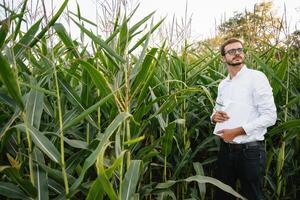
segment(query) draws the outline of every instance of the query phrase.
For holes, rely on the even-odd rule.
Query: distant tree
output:
[[[273,12],[273,2],[263,2],[258,4],[255,4],[253,12],[246,11],[243,13],[237,13],[227,21],[223,23],[218,27],[219,35],[225,39],[231,37],[238,37],[243,39],[249,44],[257,46],[255,47],[266,46],[260,43],[278,44],[282,35],[281,35],[284,31],[284,21]]]
[[[300,30],[297,30],[295,31],[291,34],[290,34],[288,38],[288,42],[291,47],[295,49],[295,51],[297,54],[298,56],[300,53]]]
[[[247,11],[240,13],[235,13],[235,15],[222,23],[217,27],[218,33],[213,37],[199,42],[199,46],[203,46],[203,44],[207,44],[214,49],[218,49],[219,45],[222,41],[231,37],[237,37],[242,39],[249,45],[262,51],[270,44],[276,45],[284,41],[288,34],[286,29],[285,31],[285,26],[286,22],[282,19],[284,18],[276,15],[275,11],[273,11],[273,2],[264,2],[254,5],[253,11]],[[201,52],[201,47],[199,48]]]

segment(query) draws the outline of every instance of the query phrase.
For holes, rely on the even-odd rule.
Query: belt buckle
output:
[[[235,151],[243,149],[243,145],[242,144],[228,143],[230,151]]]
[[[255,142],[246,143],[245,145],[245,149],[251,149],[251,147],[258,147],[263,144],[261,143],[263,142],[257,141],[253,141]]]

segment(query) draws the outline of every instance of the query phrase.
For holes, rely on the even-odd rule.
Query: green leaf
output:
[[[10,19],[7,19],[3,21],[1,25],[0,32],[0,50],[1,50],[3,45],[4,45],[6,37],[9,31],[10,25]]]
[[[156,111],[156,113],[158,113],[159,109],[158,103],[154,101],[157,99],[157,98],[151,87],[149,87],[150,92],[152,100],[155,102],[153,106],[154,107],[154,111]],[[162,114],[157,114],[154,116],[157,118],[161,128],[163,129],[161,130],[165,130],[166,124],[165,120],[163,119]]]
[[[131,198],[134,194],[136,190],[137,184],[138,186],[138,182],[140,175],[141,171],[141,167],[142,161],[140,160],[131,160],[130,165],[126,173],[123,181],[121,187],[122,187],[121,192],[122,190],[121,199],[124,200],[130,200]]]
[[[74,148],[83,149],[88,149],[88,145],[85,141],[73,139],[68,139],[67,137],[63,137],[64,142],[65,142],[69,145]],[[53,135],[57,137],[58,138],[62,137],[57,133],[51,132],[47,132],[47,135]]]
[[[204,70],[208,68],[215,62],[219,59],[219,56],[215,56],[213,57],[204,64],[202,65],[200,70],[197,71],[190,76],[188,77],[186,82],[188,85],[193,84],[195,84],[198,79],[200,73],[201,74],[202,74]],[[198,64],[197,67],[199,67]]]
[[[89,192],[88,192],[86,200],[102,200],[104,195],[104,187],[103,189],[100,179],[101,178],[97,178],[93,183],[89,190]]]
[[[116,194],[111,183],[110,183],[108,179],[105,175],[106,174],[99,174],[98,178],[96,179],[98,179],[101,186],[99,187],[103,188],[104,192],[108,195],[110,200],[116,200],[118,199]]]
[[[149,36],[152,33],[161,25],[165,18],[162,19],[162,20],[158,22],[155,26],[151,28],[149,32],[144,35],[129,51],[128,53],[130,54],[131,53],[143,43]]]
[[[229,186],[216,179],[210,177],[198,175],[194,176],[192,176],[182,180],[176,180],[178,181],[170,180],[168,181],[163,183],[159,183],[155,188],[156,189],[166,189],[170,187],[179,182],[183,182],[184,181],[188,182],[192,182],[194,181],[200,183],[200,184],[205,183],[209,183],[214,185],[218,187],[224,191],[229,193],[235,196],[236,197],[243,199],[241,200],[246,200],[244,197],[239,194]]]
[[[173,137],[175,132],[176,127],[176,123],[174,122],[172,122],[168,124],[165,130],[165,131],[162,142],[162,148],[163,146],[162,152],[164,156],[168,157],[172,150]]]
[[[66,96],[70,101],[71,102],[75,105],[79,107],[79,111],[81,112],[85,111],[85,107],[82,104],[80,100],[80,98],[72,88],[64,79],[64,78],[59,75],[58,78],[58,80],[63,90],[66,94]],[[90,115],[87,115],[86,117],[87,121],[91,123],[93,126],[97,127],[97,126],[94,121]]]
[[[1,145],[0,152],[1,152],[3,147],[2,145],[3,145],[5,144],[1,143],[5,141],[6,142],[10,136],[6,137],[6,134],[5,134],[9,129],[14,122],[20,115],[21,114],[20,110],[16,110],[14,114],[12,115],[10,119],[2,128],[0,134]]]
[[[145,136],[144,135],[133,139],[128,140],[124,142],[124,145],[131,145],[135,143],[137,143],[145,139]]]
[[[45,93],[43,94],[48,94],[56,97],[56,95],[54,91],[51,91],[43,88],[39,86],[34,85],[25,83],[24,82],[20,82],[20,85],[25,86],[29,88],[38,92]]]
[[[15,168],[8,166],[9,167],[4,166],[0,171],[4,173],[15,183],[17,183],[24,192],[31,197],[36,197],[37,193],[35,188],[30,181],[23,179],[20,174],[18,170]]]
[[[0,53],[0,78],[2,82],[6,85],[8,92],[12,98],[16,101],[21,110],[25,109],[24,108],[24,105],[22,100],[19,85],[16,76],[8,61],[6,57],[3,56],[1,52]]]
[[[280,80],[285,80],[286,76],[287,72],[288,74],[289,62],[288,63],[289,56],[289,52],[286,52],[284,55],[284,56],[279,65],[279,66],[275,67],[277,68],[276,73],[276,77]],[[278,82],[276,82],[272,85],[274,87],[272,87],[273,89],[273,93],[275,97],[279,91],[280,92],[282,88]]]
[[[282,80],[276,75],[272,68],[270,68],[264,60],[260,58],[257,54],[253,53],[251,55],[257,63],[258,65],[262,67],[265,72],[268,72],[265,74],[267,74],[272,77],[272,82],[271,80],[273,91],[274,89],[274,96],[276,96],[276,94],[275,92],[280,92],[278,91],[282,88],[287,89],[284,84]]]
[[[60,183],[60,184],[64,184],[64,180],[62,172],[60,168],[58,169],[52,168],[42,163],[38,163],[38,165],[48,174],[46,175],[50,178],[48,179],[49,183],[50,183],[52,179]],[[74,183],[75,179],[74,177],[68,174],[67,175],[68,181],[70,184]]]
[[[103,73],[95,68],[94,66],[87,62],[82,60],[78,60],[77,62],[83,66],[87,71],[92,79],[95,85],[100,91],[100,93],[107,94],[109,94],[111,91],[109,84]]]
[[[78,17],[78,19],[88,23],[89,24],[95,27],[97,27],[97,24],[88,19],[81,16],[80,11],[79,4],[77,3],[76,2],[77,6],[77,12],[78,14],[75,13],[69,10],[69,13],[77,17]]]
[[[79,115],[73,119],[67,122],[68,123],[64,126],[64,130],[68,129],[69,128],[75,124],[78,123],[85,118],[92,112],[94,111],[100,106],[105,103],[111,98],[112,98],[113,94],[114,93],[110,93],[110,94],[103,98],[99,101],[87,109]]]
[[[120,166],[121,166],[124,158],[124,156],[126,152],[127,151],[122,151],[118,157],[114,162],[109,168],[105,170],[105,173],[108,179],[110,179],[113,174],[115,169]]]
[[[25,13],[25,8],[26,10],[28,0],[24,0],[20,14],[18,18],[19,19],[17,23],[16,28],[14,30],[14,35],[13,39],[14,41],[19,33],[21,26],[22,20],[23,22],[23,17]]]
[[[40,132],[35,128],[30,125],[28,125],[28,130],[35,145],[39,147],[41,151],[42,151],[52,160],[57,163],[60,163],[60,154],[56,148],[49,139]],[[24,124],[20,124],[15,127],[19,128],[21,131],[25,132],[25,128],[26,129]]]
[[[81,96],[81,100],[82,104],[86,107],[90,106],[90,105],[92,102],[93,98],[91,94],[93,93],[93,91],[92,89],[94,85],[90,76],[87,71],[88,70],[83,69],[82,71],[81,84],[82,82]]]
[[[26,49],[29,49],[29,45],[35,37],[35,36],[39,29],[40,25],[42,21],[42,19],[40,19],[34,24],[29,29],[19,41],[13,48],[14,53],[16,58],[19,58]]]
[[[19,199],[31,200],[31,198],[30,198],[18,188],[18,186],[14,184],[6,182],[2,182],[1,180],[0,185],[0,194],[8,198]]]
[[[73,41],[72,40],[68,35],[66,30],[62,24],[58,23],[55,23],[53,27],[61,40],[61,41],[65,44],[66,48],[70,49],[73,55],[77,58],[81,57],[80,56]]]
[[[134,66],[140,69],[136,69],[137,71],[137,75],[133,78],[132,82],[133,81],[131,89],[133,92],[132,94],[137,94],[137,90],[138,92],[143,86],[147,77],[149,77],[153,70],[155,65],[153,65],[152,63],[155,59],[155,55],[157,51],[157,48],[152,48],[148,54],[146,56],[141,66],[141,67],[137,65]],[[151,63],[152,65],[151,67]]]
[[[92,41],[99,45],[112,56],[119,61],[123,63],[127,62],[111,48],[105,41],[100,38],[90,31],[88,30],[83,26],[74,20],[72,19],[75,24],[86,34],[92,39]]]
[[[71,188],[71,191],[75,191],[75,189],[79,187],[79,186],[83,180],[84,176],[86,172],[95,162],[99,153],[109,141],[109,139],[116,129],[126,120],[132,115],[128,114],[130,113],[124,112],[116,116],[116,117],[109,126],[108,126],[103,135],[100,142],[97,147],[86,160],[84,164],[83,168],[79,176]]]
[[[288,130],[292,128],[295,128],[300,127],[300,119],[292,119],[294,120],[290,120],[279,125],[275,127],[268,132],[268,135],[272,136],[276,134],[281,133]]]
[[[158,195],[158,200],[164,200],[168,199],[169,200],[171,198],[172,200],[176,200],[177,199],[173,191],[169,190],[165,190],[167,191],[159,192]]]
[[[29,93],[28,98],[26,104],[26,109],[25,107],[28,122],[30,125],[38,129],[39,129],[40,125],[41,118],[43,110],[43,104],[44,94],[35,90],[31,90]]]
[[[15,101],[11,98],[9,97],[7,93],[4,93],[0,92],[0,102],[3,103],[3,104],[8,106],[13,109],[17,106]]]
[[[284,106],[285,107],[289,107],[299,102],[300,102],[300,94],[295,97],[289,100],[291,101],[287,102],[289,103]]]
[[[117,200],[117,196],[114,190],[112,185],[109,180],[109,177],[106,175],[104,167],[104,156],[106,149],[110,144],[110,142],[108,142],[104,144],[98,155],[98,157],[95,165],[96,165],[98,176],[96,183],[98,186],[97,181],[99,184],[99,188],[103,189],[104,193],[105,193],[110,197],[108,198],[113,199]]]
[[[48,183],[48,179],[47,175],[43,169],[36,163],[35,162],[34,167],[35,181],[35,185],[37,189],[38,193],[37,196],[38,200],[48,200],[49,198]],[[39,149],[35,148],[34,147],[33,154],[33,160],[37,161],[40,163],[45,163],[44,158],[42,153]]]
[[[77,170],[80,165],[85,159],[89,154],[89,151],[85,150],[81,150],[77,152],[72,154],[66,161],[66,170],[68,174],[73,174],[75,171],[77,167]]]
[[[29,47],[33,47],[42,37],[44,37],[45,34],[57,20],[59,17],[63,12],[68,3],[69,0],[65,0],[57,12],[46,25],[45,28],[43,28],[40,32],[29,45]]]
[[[204,175],[204,171],[202,166],[201,163],[197,162],[195,162],[194,161],[193,166],[195,170],[197,175],[205,176]],[[198,183],[198,187],[201,198],[201,199],[205,199],[206,189],[206,185],[202,183]]]
[[[158,66],[161,61],[163,53],[164,52],[163,49],[166,43],[164,42],[162,45],[162,46],[155,63],[151,64],[149,67],[149,71],[147,76],[146,81],[144,81],[141,91],[139,91],[140,95],[139,93],[138,101],[138,105],[140,105],[145,98],[148,91],[149,91],[148,87],[149,87],[150,82],[152,79]]]
[[[167,98],[165,102],[159,107],[157,105],[157,109],[155,109],[156,112],[150,117],[155,117],[163,112],[170,112],[185,99],[183,95],[190,94],[198,92],[202,92],[203,90],[199,88],[185,88],[187,89],[182,89],[175,92],[167,96]],[[156,103],[155,103],[155,104],[159,105]],[[151,93],[152,95],[152,90]]]
[[[129,34],[127,24],[126,16],[124,16],[123,22],[121,26],[120,31],[118,43],[117,49],[118,47],[118,51],[120,55],[124,55],[124,53],[129,41]]]
[[[174,185],[174,183],[175,185],[177,181],[171,180],[170,180],[166,181],[167,182],[156,184],[158,185],[154,188],[157,189],[165,189],[170,187]]]
[[[65,199],[65,190],[63,186],[52,179],[49,179],[48,184],[50,190],[56,194],[58,194],[64,197],[61,199]],[[60,198],[59,197],[57,198],[56,199],[56,200]]]
[[[214,185],[218,187],[224,191],[229,193],[236,197],[237,197],[243,200],[247,200],[244,197],[239,194],[233,189],[229,186],[216,179],[210,177],[198,175],[197,175],[195,176],[194,176],[184,179],[186,182],[190,182],[194,181],[200,183],[209,183]]]
[[[141,25],[142,25],[152,17],[155,12],[153,12],[151,13],[135,24],[131,27],[129,31],[131,36]]]

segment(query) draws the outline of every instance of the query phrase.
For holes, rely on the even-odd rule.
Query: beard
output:
[[[226,64],[228,65],[233,66],[236,67],[234,66],[239,66],[245,63],[244,62],[244,61],[242,57],[238,56],[239,57],[234,57],[231,61],[227,61]],[[237,58],[238,58],[242,61],[237,62],[235,62],[233,61]]]
[[[242,62],[237,62],[235,63],[231,62],[227,62],[228,65],[233,66],[238,66],[242,64],[244,63]]]

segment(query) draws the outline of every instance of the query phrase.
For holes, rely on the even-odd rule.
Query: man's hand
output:
[[[219,135],[224,141],[225,142],[229,142],[233,141],[233,139],[237,136],[246,134],[245,133],[245,132],[243,128],[241,127],[237,127],[239,128],[229,129],[223,129],[217,132]]]
[[[212,117],[212,121],[215,123],[221,123],[229,119],[229,117],[226,112],[222,111],[216,111]]]

